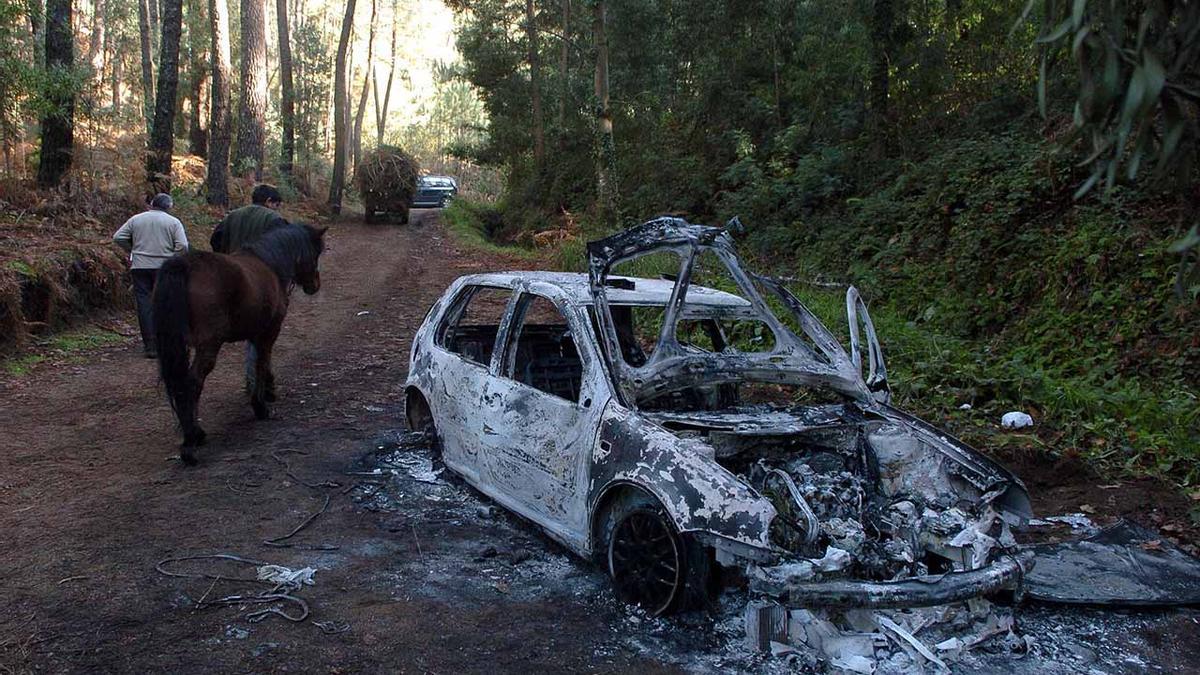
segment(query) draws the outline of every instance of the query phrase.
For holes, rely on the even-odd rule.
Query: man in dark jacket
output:
[[[252,204],[231,211],[216,227],[210,238],[211,249],[218,253],[231,254],[255,243],[269,230],[289,222],[277,211],[282,203],[281,194],[275,186],[260,183],[252,192]],[[247,341],[245,351],[244,373],[247,393],[252,391],[255,385],[257,354],[253,344]],[[275,401],[275,392],[270,388],[264,395],[268,401]]]
[[[231,211],[218,225],[212,234],[210,240],[211,249],[215,252],[230,254],[256,242],[265,232],[279,225],[288,224],[278,210],[283,201],[277,188],[267,184],[260,184],[252,191],[252,204]]]

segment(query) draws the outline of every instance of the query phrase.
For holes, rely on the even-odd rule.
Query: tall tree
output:
[[[149,37],[151,41],[152,50],[156,54],[160,48],[160,14],[159,10],[160,6],[160,0],[146,0],[148,16],[148,20],[150,27],[150,32]]]
[[[105,14],[105,0],[95,0],[93,7],[92,25],[87,57],[88,62],[92,69],[93,77],[99,82],[103,82],[105,58],[106,35],[105,30],[106,19]]]
[[[227,206],[229,202],[228,187],[229,158],[231,129],[230,98],[231,53],[227,0],[209,0],[209,20],[211,27],[211,95],[206,184],[206,198],[209,204]]]
[[[362,127],[371,80],[373,51],[373,44],[375,36],[375,24],[377,16],[377,0],[372,0],[367,52],[367,60],[363,76],[362,86],[352,132],[352,155],[351,166],[356,168],[362,158]]]
[[[41,117],[41,148],[37,181],[42,188],[58,186],[71,164],[73,149],[73,131],[75,95],[71,74],[74,64],[74,51],[71,0],[48,0],[46,4],[45,45],[45,62],[47,70],[47,112]]]
[[[198,58],[194,59],[190,68],[190,87],[189,98],[191,110],[188,122],[188,133],[189,153],[202,157],[207,155],[208,131],[208,122],[205,112],[205,100],[206,96],[209,70],[204,62],[202,53]]]
[[[123,54],[123,49],[126,41],[122,38],[118,39],[114,37],[114,44],[116,45],[111,63],[111,103],[114,116],[119,116],[121,108],[121,89],[123,77],[123,67],[124,63]]]
[[[146,163],[148,181],[155,185],[158,191],[167,191],[170,187],[171,164],[173,151],[174,126],[177,101],[179,53],[182,28],[182,0],[164,0],[162,7],[162,28],[158,79],[156,94],[155,110]]]
[[[610,105],[609,78],[609,50],[607,32],[607,0],[596,0],[593,9],[593,33],[596,55],[594,78],[594,89],[597,123],[597,196],[602,218],[611,222],[616,218],[615,158],[616,153],[613,134],[613,123]]]
[[[268,87],[265,21],[265,0],[241,0],[241,56],[237,138],[233,159],[235,170],[240,174],[252,165],[254,180],[261,180],[264,160],[265,120]]]
[[[346,152],[348,131],[346,121],[348,104],[346,64],[351,32],[352,32],[356,0],[347,0],[335,61],[334,86],[334,161],[330,186],[329,205],[334,216],[340,214],[342,203],[346,170]]]
[[[140,40],[143,105],[143,112],[148,136],[152,127],[154,115],[154,67],[151,35],[152,31],[148,7],[154,0],[136,0],[138,4],[138,13]]]
[[[40,71],[45,65],[45,47],[44,43],[46,22],[45,21],[45,6],[42,0],[27,0],[27,12],[30,24],[33,43],[34,65]]]
[[[379,98],[379,91],[377,81],[373,88],[375,99],[377,134],[376,145],[382,145],[384,141],[385,130],[396,66],[396,45],[398,20],[397,18],[398,2],[393,0],[392,11],[392,19],[390,49],[390,65],[382,103]]]
[[[869,105],[873,153],[878,159],[886,153],[886,139],[890,77],[889,72],[889,61],[896,16],[894,4],[895,0],[874,0],[869,21],[871,37],[869,73],[870,92]]]
[[[530,72],[531,124],[535,170],[540,174],[544,168],[545,147],[544,140],[544,128],[540,87],[541,71],[538,46],[538,34],[536,24],[536,13],[533,0],[526,0],[525,7],[525,27],[527,43],[527,55]]]
[[[558,103],[557,124],[559,131],[560,139],[565,142],[566,137],[565,126],[567,101],[569,97],[569,64],[571,0],[561,0],[562,22],[562,34],[560,42],[559,66],[560,84],[560,94]]]
[[[282,133],[280,167],[280,172],[285,176],[290,176],[293,170],[295,150],[295,94],[293,80],[293,68],[290,39],[289,20],[287,0],[276,0],[281,83],[281,129]]]

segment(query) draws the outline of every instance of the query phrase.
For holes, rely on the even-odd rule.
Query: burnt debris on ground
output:
[[[602,568],[571,554],[531,524],[502,509],[439,465],[424,435],[400,430],[373,441],[369,450],[347,471],[354,483],[349,494],[359,509],[377,514],[381,524],[397,541],[410,542],[415,553],[370,581],[397,598],[416,597],[456,604],[531,603],[583,604],[605,618],[610,631],[598,640],[596,657],[635,653],[650,656],[694,672],[763,672],[826,671],[895,673],[940,670],[939,661],[956,672],[1023,672],[1027,673],[1122,672],[1152,667],[1137,648],[1142,636],[1182,630],[1200,620],[1200,613],[1187,608],[1134,613],[1029,605],[1018,607],[979,599],[937,607],[872,610],[787,609],[750,590],[745,580],[725,588],[707,610],[655,618],[640,607],[619,603]],[[754,643],[768,637],[764,651]]]

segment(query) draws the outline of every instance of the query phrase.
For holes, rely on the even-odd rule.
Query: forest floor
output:
[[[432,211],[423,211],[408,228],[341,223],[332,229],[322,267],[323,290],[313,297],[296,294],[275,356],[281,396],[268,422],[256,422],[240,388],[240,344],[227,347],[205,391],[201,414],[210,438],[197,468],[177,461],[177,431],[157,379],[155,362],[142,359],[131,314],[104,319],[126,337],[65,358],[40,361],[21,371],[0,372],[0,671],[328,671],[332,672],[661,671],[759,671],[785,668],[783,660],[748,653],[742,646],[740,612],[745,594],[727,593],[717,614],[657,621],[613,601],[604,575],[517,519],[488,509],[486,498],[447,476],[371,474],[403,430],[402,397],[410,341],[428,307],[457,275],[529,264],[496,252],[464,248],[449,237]],[[1020,614],[1042,647],[1019,661],[984,655],[961,670],[1043,672],[1180,670],[1200,662],[1200,614],[1191,610],[1127,612],[1036,607]],[[272,614],[256,624],[247,620],[255,605],[197,606],[200,602],[265,590],[255,583],[165,576],[155,569],[163,559],[202,554],[231,554],[294,568],[315,567],[314,583],[295,592],[311,606],[311,620],[294,624]],[[1104,486],[1088,471],[1023,458],[1014,469],[1028,480],[1039,516],[1093,505],[1099,523],[1123,516],[1153,526],[1162,521],[1162,496],[1171,489],[1152,482]],[[198,560],[168,568],[240,576],[254,571]],[[263,543],[287,534],[320,509],[327,496],[329,506],[281,548]]]

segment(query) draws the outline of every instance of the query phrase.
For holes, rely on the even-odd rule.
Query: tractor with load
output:
[[[382,145],[365,154],[355,173],[356,183],[364,205],[366,223],[391,223],[406,224],[417,188],[419,165],[415,159],[397,146]]]

